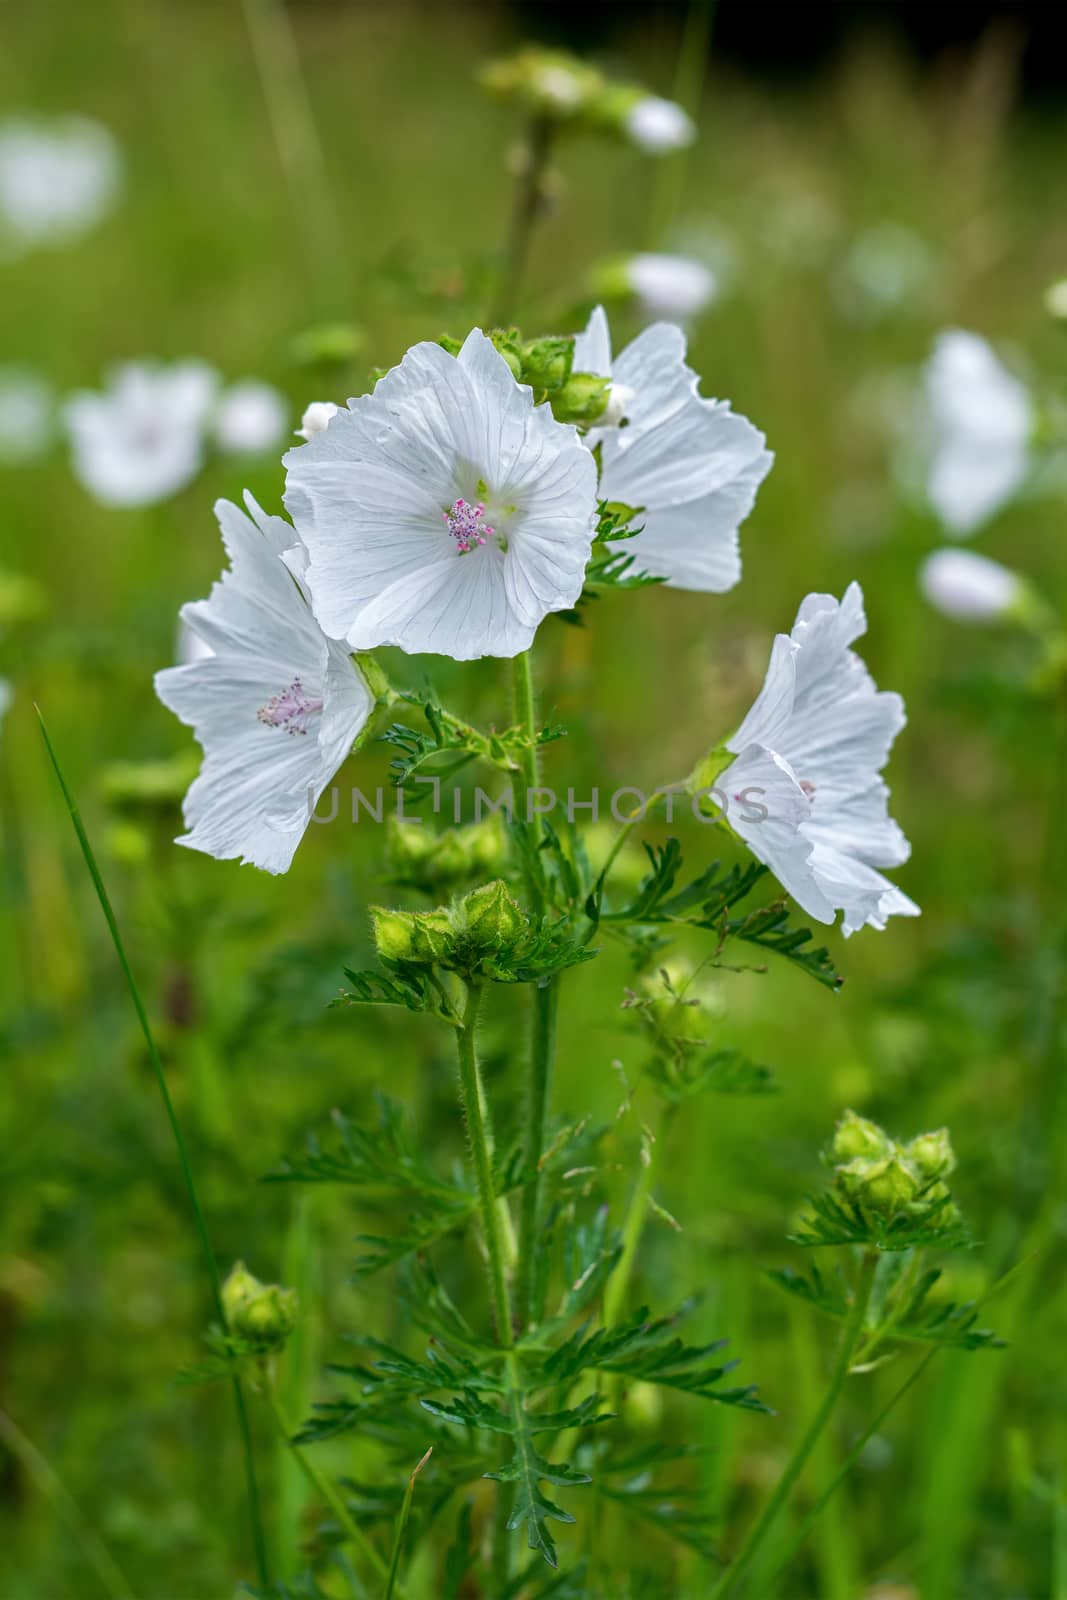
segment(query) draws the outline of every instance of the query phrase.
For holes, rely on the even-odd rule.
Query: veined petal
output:
[[[635,570],[665,579],[672,587],[706,592],[727,593],[741,577],[740,526],[752,509],[758,488],[773,463],[773,455],[763,450],[729,484],[700,498],[675,506],[655,506],[640,514],[643,531],[613,547],[633,557]]]
[[[749,744],[719,778],[717,788],[727,797],[726,817],[732,829],[745,841],[752,853],[772,871],[783,886],[809,915],[826,924],[834,921],[834,908],[815,880],[810,864],[814,845],[805,837],[802,827],[810,813],[810,801],[787,762],[761,745]]]

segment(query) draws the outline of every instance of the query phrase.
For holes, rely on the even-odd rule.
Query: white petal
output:
[[[810,812],[810,801],[788,764],[768,749],[754,744],[744,748],[736,761],[719,777],[717,788],[726,796],[728,823],[806,912],[823,923],[834,922],[834,904],[825,897],[815,879],[809,862],[814,848],[801,829]]]
[[[611,339],[607,316],[602,306],[598,306],[593,310],[585,330],[576,336],[574,345],[573,370],[607,377],[612,375]]]
[[[715,593],[727,592],[741,579],[739,527],[752,509],[758,488],[773,464],[773,455],[763,450],[732,481],[713,493],[680,505],[651,508],[638,517],[642,532],[614,547],[634,558],[634,570],[665,579],[672,587]]]

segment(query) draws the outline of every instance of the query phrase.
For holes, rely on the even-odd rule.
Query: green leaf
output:
[[[809,948],[813,937],[809,928],[790,925],[788,908],[780,901],[751,912],[745,917],[726,922],[723,929],[724,940],[736,939],[768,950],[799,968],[824,986],[834,991],[840,988],[843,979],[836,971],[828,950],[824,947]]]
[[[686,1063],[685,1076],[671,1076],[657,1057],[649,1066],[648,1074],[659,1084],[667,1100],[678,1102],[704,1092],[733,1096],[755,1096],[778,1093],[778,1085],[770,1068],[753,1061],[736,1048],[722,1048],[695,1062]]]
[[[862,1208],[851,1200],[831,1191],[807,1198],[811,1212],[802,1219],[797,1232],[789,1236],[790,1242],[809,1247],[857,1245],[882,1251],[898,1251],[930,1246],[948,1249],[973,1247],[973,1241],[949,1199],[923,1207],[911,1213],[901,1212],[887,1219]]]

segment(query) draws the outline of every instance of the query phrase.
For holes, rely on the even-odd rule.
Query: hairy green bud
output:
[[[235,1265],[222,1289],[223,1306],[229,1330],[259,1353],[281,1350],[295,1325],[297,1314],[297,1297],[295,1291],[276,1285],[264,1285],[240,1262]]]
[[[907,1145],[903,1152],[904,1158],[924,1183],[946,1177],[955,1170],[956,1160],[950,1141],[948,1129],[942,1128],[918,1136]]]
[[[483,949],[499,947],[518,937],[526,927],[525,913],[512,896],[502,880],[497,880],[471,892],[458,903],[453,912],[453,927],[475,946]]]
[[[857,1202],[873,1211],[892,1216],[902,1211],[916,1199],[920,1189],[920,1182],[896,1153],[876,1161],[861,1156],[839,1169],[839,1178],[844,1188]]]
[[[528,341],[522,347],[522,381],[528,384],[535,392],[546,391],[550,393],[561,390],[571,378],[574,352],[574,337],[551,336]]]
[[[851,1110],[846,1110],[836,1127],[829,1154],[835,1162],[850,1162],[858,1158],[883,1159],[892,1153],[893,1143],[883,1129],[873,1122],[860,1116]]]
[[[612,384],[609,378],[587,373],[573,374],[564,385],[549,396],[552,412],[558,421],[588,427],[603,418],[608,411],[612,400]]]
[[[441,960],[446,953],[450,928],[449,916],[444,910],[416,913],[411,913],[379,907],[371,907],[376,947],[381,958],[392,961],[404,961],[429,965]]]

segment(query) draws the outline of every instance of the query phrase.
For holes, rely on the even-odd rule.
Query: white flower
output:
[[[626,116],[625,126],[628,136],[640,148],[649,154],[662,154],[672,152],[691,145],[696,138],[697,130],[692,120],[680,105],[660,97],[648,95],[636,101]]]
[[[715,298],[716,282],[711,270],[699,261],[684,256],[658,253],[635,254],[627,259],[624,269],[627,287],[638,298],[645,315],[685,321],[697,316]]]
[[[34,460],[46,450],[51,440],[53,428],[54,399],[50,386],[34,371],[12,366],[0,368],[0,461],[6,465],[15,465]]]
[[[791,635],[777,635],[764,685],[749,714],[726,746],[738,758],[718,777],[716,788],[725,795],[727,820],[761,862],[768,866],[807,914],[828,924],[841,909],[846,936],[864,925],[883,928],[889,915],[919,915],[918,908],[877,870],[906,862],[911,850],[900,829],[888,816],[888,790],[880,776],[894,738],[906,721],[900,696],[878,691],[864,663],[848,646],[867,629],[861,589],[853,582],[840,603],[830,595],[811,594],[802,603]]]
[[[214,430],[217,443],[223,451],[240,454],[265,453],[279,444],[288,427],[289,409],[284,396],[270,385],[250,378],[237,383],[225,390],[219,399],[214,418]]]
[[[761,432],[724,402],[703,399],[698,392],[698,378],[685,362],[685,337],[677,326],[660,323],[645,330],[613,360],[606,314],[598,307],[575,344],[574,369],[613,378],[609,415],[617,387],[624,391],[628,426],[598,428],[588,436],[589,447],[601,446],[601,496],[643,509],[636,520],[643,531],[614,547],[633,558],[635,570],[664,579],[674,587],[715,592],[728,591],[740,578],[739,526],[752,509],[757,490],[774,461]]]
[[[301,419],[301,428],[296,431],[298,435],[307,441],[326,429],[332,419],[340,409],[335,403],[319,401],[310,403],[306,408]]]
[[[250,495],[245,496],[251,520],[229,501],[215,506],[231,566],[205,601],[183,606],[182,619],[203,641],[209,653],[202,659],[157,673],[154,685],[161,701],[194,731],[206,754],[203,765],[184,802],[187,833],[176,842],[224,860],[238,858],[275,874],[287,871],[320,795],[346,757],[373,710],[373,696],[345,647],[325,637],[311,614],[301,576],[305,555],[291,527],[280,517],[265,515]]]
[[[74,472],[89,492],[105,505],[120,507],[150,504],[168,498],[189,483],[201,467],[204,450],[204,432],[218,385],[217,375],[201,362],[187,361],[167,367],[149,362],[129,363],[113,371],[105,393],[79,392],[68,399],[63,412],[71,443]]]
[[[117,146],[107,129],[87,118],[67,117],[50,124],[17,118],[0,125],[0,253],[17,254],[36,245],[62,243],[90,229],[110,209],[119,188],[121,164]]]
[[[1028,442],[1033,420],[1031,400],[1024,385],[1005,369],[987,342],[975,334],[954,329],[939,336],[925,374],[927,401],[934,432],[934,452],[927,484],[929,499],[949,531],[962,536],[971,533],[1013,496],[1026,475]]]
[[[309,552],[308,582],[317,618],[331,637],[345,637],[355,650],[391,643],[409,652],[433,652],[465,660],[487,655],[512,656],[528,648],[545,614],[573,606],[580,593],[595,524],[597,491],[595,462],[573,428],[557,422],[547,406],[535,407],[530,389],[519,385],[489,339],[475,329],[455,358],[433,343],[418,343],[369,395],[350,401],[325,430],[287,454],[286,504]]]
[[[958,549],[944,549],[933,553],[925,561],[920,572],[920,585],[927,600],[947,616],[960,621],[986,621],[1003,617],[1018,606],[1024,595],[1025,587],[1019,575],[990,559],[970,551]]]

